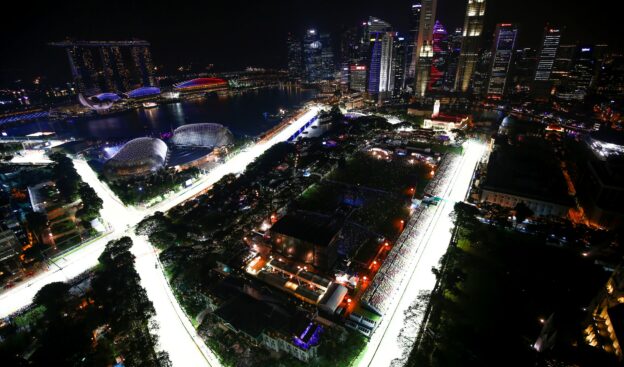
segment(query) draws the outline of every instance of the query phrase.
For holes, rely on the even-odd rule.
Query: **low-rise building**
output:
[[[574,207],[574,202],[568,194],[568,189],[562,172],[552,151],[541,140],[527,138],[523,144],[515,145],[510,145],[503,141],[496,144],[490,156],[485,176],[480,183],[480,201],[487,202],[510,208],[514,208],[518,203],[522,202],[526,205],[538,216],[549,216],[566,217],[570,208]]]
[[[325,216],[313,213],[302,212],[288,213],[274,224],[270,230],[272,248],[274,252],[294,261],[311,265],[320,270],[326,271],[331,269],[337,260],[337,242],[345,219],[339,217]]]

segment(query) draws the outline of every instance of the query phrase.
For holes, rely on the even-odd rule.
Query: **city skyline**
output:
[[[0,242],[0,358],[7,366],[224,367],[444,367],[535,366],[622,367],[624,360],[624,49],[615,15],[597,6],[571,8],[564,0],[511,2],[500,0],[286,1],[203,4],[111,0],[105,3],[75,2],[24,7],[0,25]]]
[[[45,5],[28,11],[30,23],[27,29],[16,19],[10,19],[0,26],[3,33],[9,36],[2,46],[2,53],[14,55],[0,64],[0,82],[5,84],[18,78],[47,77],[57,83],[70,78],[66,68],[58,68],[63,56],[48,46],[47,42],[60,41],[68,37],[78,40],[90,39],[115,40],[134,38],[144,39],[152,44],[154,63],[170,69],[183,65],[193,64],[200,68],[213,63],[216,70],[232,70],[250,66],[280,68],[286,66],[286,53],[285,42],[288,32],[301,33],[310,27],[322,29],[334,36],[373,15],[386,20],[399,31],[407,33],[409,29],[409,9],[414,1],[402,1],[390,7],[372,2],[321,3],[315,6],[307,4],[278,2],[271,6],[249,4],[244,8],[221,5],[206,11],[196,11],[190,3],[171,8],[155,4],[144,6],[137,2],[124,5],[113,3],[101,10],[102,16],[88,22],[89,8],[73,4],[55,6]],[[482,42],[485,48],[492,38],[495,25],[502,22],[512,22],[519,26],[518,47],[538,47],[542,30],[547,22],[566,25],[565,43],[607,43],[616,49],[621,45],[613,22],[608,21],[614,14],[604,14],[592,9],[563,14],[552,10],[562,5],[562,1],[539,4],[535,1],[537,13],[526,11],[532,5],[525,2],[522,6],[492,2],[488,6]],[[460,0],[440,0],[436,18],[450,30],[462,26],[466,3]],[[260,26],[264,29],[265,42],[256,42],[252,36]],[[207,43],[206,34],[223,34],[229,37],[212,37],[209,47],[197,47]],[[593,25],[597,31],[590,35],[583,32],[584,27]],[[584,16],[584,26],[580,26],[575,18]],[[49,23],[53,18],[57,25],[50,30]],[[290,17],[272,18],[287,12]],[[110,13],[120,8],[128,11]],[[44,58],[49,61],[45,63],[36,62]],[[276,19],[270,23],[261,20]],[[228,18],[218,14],[229,14]]]

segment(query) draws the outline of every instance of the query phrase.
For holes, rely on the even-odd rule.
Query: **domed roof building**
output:
[[[229,83],[225,80],[220,78],[210,77],[204,78],[197,78],[174,84],[173,86],[174,90],[179,91],[189,91],[211,89],[227,87]]]
[[[516,122],[515,118],[510,115],[507,115],[502,121],[500,126],[499,127],[498,133],[501,135],[505,135],[509,134],[511,127],[516,124]]]
[[[144,137],[131,140],[127,143],[109,160],[104,164],[104,171],[106,175],[112,178],[119,178],[149,174],[155,172],[164,167],[167,156],[168,149],[166,144],[162,140],[154,138]]]
[[[145,87],[141,87],[130,91],[126,93],[127,98],[131,98],[134,99],[150,97],[155,96],[160,94],[161,92],[160,88],[151,86],[147,86]]]
[[[196,124],[190,124],[181,126],[175,129],[172,139],[172,143],[177,146],[186,147],[203,147],[216,148],[232,144],[234,140],[233,135],[227,128],[222,125],[213,123],[200,123]]]

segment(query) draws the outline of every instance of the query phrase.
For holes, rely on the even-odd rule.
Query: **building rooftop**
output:
[[[553,152],[546,146],[536,140],[530,140],[532,142],[513,146],[505,144],[498,145],[491,155],[489,160],[486,178],[481,188],[488,190],[569,206],[573,204],[572,200],[568,194],[567,185]]]
[[[342,228],[344,222],[343,218],[329,217],[311,213],[297,212],[288,214],[283,217],[271,227],[271,233],[277,233],[291,237],[320,246],[328,246],[333,240]]]
[[[263,331],[282,327],[289,320],[290,316],[288,312],[277,305],[259,300],[245,293],[241,293],[215,311],[215,315],[222,319],[225,322],[231,325],[236,331],[241,331],[255,339],[259,338]]]
[[[169,152],[169,156],[167,160],[167,167],[173,167],[190,163],[203,158],[211,153],[214,150],[210,148],[204,148],[200,147],[191,149],[174,147]]]

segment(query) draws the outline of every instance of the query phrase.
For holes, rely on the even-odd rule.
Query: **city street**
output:
[[[437,280],[431,271],[432,267],[437,266],[440,259],[445,253],[451,238],[452,221],[450,217],[455,202],[464,200],[471,181],[474,168],[485,152],[485,145],[478,142],[471,141],[466,144],[464,153],[456,169],[440,189],[442,200],[438,206],[429,209],[435,212],[428,217],[429,223],[420,223],[426,230],[414,238],[407,238],[418,246],[418,250],[407,270],[407,274],[395,295],[386,314],[372,337],[359,361],[359,366],[366,366],[383,367],[390,366],[393,360],[402,356],[404,346],[399,345],[398,340],[401,330],[404,326],[404,313],[422,291],[431,292]]]

